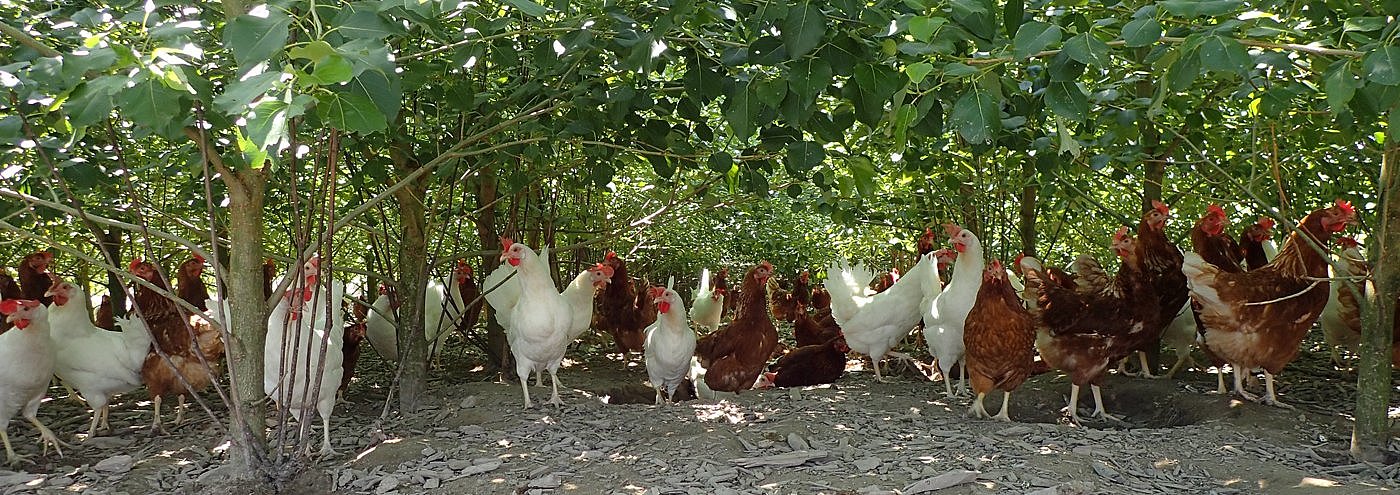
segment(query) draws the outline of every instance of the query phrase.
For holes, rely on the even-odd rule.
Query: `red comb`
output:
[[[201,263],[205,263],[205,258],[196,252],[193,256],[193,258],[196,262]]]
[[[500,241],[502,245],[502,250],[509,250],[514,243],[513,239],[510,237],[500,237]]]
[[[1118,230],[1115,232],[1113,240],[1120,241],[1124,239],[1128,236],[1128,226],[1120,226]]]
[[[1345,248],[1358,247],[1359,245],[1355,238],[1349,236],[1345,236],[1337,239],[1337,243]]]
[[[662,287],[652,287],[648,289],[649,297],[655,298],[659,298],[663,296],[666,289]]]
[[[1019,265],[1020,265],[1021,261],[1026,257],[1026,254],[1023,252],[1018,254],[1014,260],[1014,264]]]
[[[1262,216],[1256,224],[1265,229],[1271,229],[1275,226],[1276,222],[1272,218]]]
[[[956,224],[952,223],[944,223],[943,227],[950,237],[954,237],[958,235],[962,228]]]
[[[1355,215],[1355,211],[1353,205],[1349,201],[1338,198],[1335,203],[1335,207],[1343,211],[1346,215],[1351,216]]]
[[[1164,203],[1158,200],[1152,200],[1152,207],[1159,212],[1163,214],[1169,214],[1169,207]]]
[[[16,299],[8,299],[6,300],[0,300],[0,314],[12,314],[18,311],[20,300]]]
[[[1004,269],[1002,263],[998,260],[993,260],[990,266],[992,270],[999,271]]]
[[[613,259],[617,259],[617,255],[615,251],[610,250],[606,252],[605,259],[606,260]]]
[[[1217,204],[1210,204],[1207,209],[1207,215],[1212,214],[1217,215],[1224,218],[1226,214],[1222,207]]]
[[[142,259],[140,258],[134,258],[130,263],[128,267],[129,270],[135,270],[142,263]]]
[[[599,263],[594,267],[606,276],[610,278],[614,275],[615,271],[611,266]]]

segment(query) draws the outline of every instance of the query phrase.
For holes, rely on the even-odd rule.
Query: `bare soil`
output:
[[[1400,488],[1400,467],[1354,464],[1347,455],[1355,375],[1333,367],[1320,349],[1309,350],[1281,376],[1280,397],[1298,409],[1284,410],[1214,394],[1215,376],[1192,369],[1169,381],[1109,376],[1103,389],[1106,405],[1122,422],[1095,419],[1073,426],[1064,410],[1070,385],[1058,372],[1035,376],[1011,396],[1011,423],[968,419],[969,397],[944,398],[941,385],[906,367],[889,383],[875,383],[867,361],[852,359],[847,374],[833,386],[748,392],[730,399],[655,406],[638,356],[605,355],[600,345],[569,352],[574,357],[560,373],[564,406],[523,409],[519,383],[502,381],[459,346],[450,349],[434,373],[434,401],[424,410],[404,418],[395,413],[379,422],[392,370],[367,348],[347,400],[337,407],[333,433],[340,455],[319,461],[281,486],[283,493],[801,493],[921,493],[914,483],[950,472],[973,471],[967,482],[929,494],[1042,493],[1221,493],[1341,494],[1387,492]],[[274,484],[234,485],[218,481],[225,440],[203,411],[191,410],[185,424],[164,437],[148,437],[149,403],[140,392],[118,400],[111,416],[115,434],[86,441],[74,433],[86,430],[87,410],[56,387],[40,418],[75,446],[58,455],[41,456],[31,427],[17,420],[8,428],[16,448],[38,462],[22,466],[28,475],[0,471],[0,493],[274,493]],[[118,455],[131,455],[134,466],[127,472],[99,471],[98,463]],[[735,459],[773,457],[796,460],[794,466],[742,465]],[[532,399],[548,399],[548,388],[531,387]],[[1081,414],[1093,410],[1087,390],[1081,396]],[[1000,396],[992,396],[988,408],[999,407]],[[319,444],[319,428],[309,439]]]

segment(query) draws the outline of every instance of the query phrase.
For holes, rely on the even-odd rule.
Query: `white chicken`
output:
[[[6,321],[14,326],[0,336],[0,438],[3,442],[9,464],[14,467],[26,458],[14,451],[7,434],[8,423],[16,412],[21,412],[24,418],[39,430],[41,443],[46,455],[48,446],[52,445],[61,457],[61,442],[36,416],[53,374],[55,352],[50,339],[50,328],[47,309],[37,301],[18,299],[0,300],[0,314],[6,315]]]
[[[1344,347],[1355,355],[1360,341],[1360,305],[1345,283],[1333,282],[1330,287],[1329,298],[1319,319],[1326,343],[1333,363],[1340,366],[1344,364],[1339,349]],[[1357,241],[1350,237],[1340,237],[1337,242],[1343,247],[1338,256],[1342,265],[1346,267],[1346,276],[1359,277],[1368,274],[1370,270],[1368,262]],[[1335,277],[1335,265],[1330,265],[1329,276]]]
[[[503,253],[500,259],[514,267],[520,290],[517,298],[508,293],[497,294],[495,272],[486,280],[487,300],[498,313],[498,320],[506,329],[507,339],[516,362],[516,371],[520,380],[526,409],[534,406],[530,399],[528,379],[531,372],[546,370],[551,374],[552,392],[548,403],[562,406],[563,401],[559,398],[557,372],[569,342],[569,331],[573,323],[573,310],[568,300],[557,291],[546,260],[528,247],[509,238],[501,238]]]
[[[649,288],[647,296],[653,299],[658,312],[657,320],[645,329],[645,341],[644,354],[646,367],[650,382],[657,392],[655,399],[657,406],[672,399],[677,389],[685,380],[691,368],[691,357],[695,354],[696,335],[687,322],[687,314],[681,297],[673,289],[674,277],[666,288],[656,287]]]
[[[428,344],[429,356],[435,359],[443,348],[443,343],[453,330],[465,307],[457,283],[447,287],[437,280],[429,280],[424,295],[424,337]],[[397,363],[399,358],[397,343],[397,311],[400,304],[392,289],[381,285],[379,292],[380,296],[376,298],[366,319],[366,335],[372,346],[386,361]]]
[[[281,407],[286,408],[299,423],[313,410],[321,416],[324,435],[320,455],[335,455],[330,438],[330,420],[343,372],[343,349],[344,327],[342,304],[344,286],[342,282],[331,279],[329,294],[320,282],[320,258],[313,257],[303,265],[304,283],[292,285],[302,290],[286,292],[278,301],[269,318],[264,357],[264,392]],[[319,384],[310,380],[313,375],[319,375]],[[324,357],[320,352],[325,346]]]
[[[98,429],[111,430],[108,423],[109,403],[113,395],[133,391],[142,385],[141,369],[151,345],[152,336],[139,319],[116,319],[121,332],[112,332],[97,327],[92,323],[82,302],[86,296],[83,290],[69,282],[59,282],[51,287],[45,295],[54,300],[49,309],[50,337],[54,346],[63,350],[55,355],[54,373],[64,382],[74,387],[93,410],[93,415],[88,432],[88,438],[94,437]]]
[[[695,324],[712,332],[719,328],[722,317],[725,299],[726,296],[723,289],[718,289],[712,286],[709,269],[703,269],[699,287],[695,290],[691,318]]]
[[[567,300],[570,311],[570,324],[567,334],[568,343],[574,341],[590,328],[593,313],[594,297],[599,289],[603,288],[610,282],[614,272],[612,267],[602,264],[597,264],[578,274],[560,294]],[[505,313],[504,308],[512,308],[518,303],[521,292],[519,277],[509,277],[510,273],[515,272],[513,268],[502,265],[492,272],[485,281],[487,289],[499,286],[495,291],[487,295],[488,302],[493,299],[500,305],[492,304],[500,312]],[[542,386],[543,370],[536,370],[537,386]],[[547,250],[538,258],[547,260]],[[499,319],[504,327],[509,328],[508,323]]]
[[[897,342],[907,336],[921,318],[920,305],[929,290],[937,290],[939,279],[932,255],[922,255],[915,266],[886,291],[874,295],[868,287],[874,274],[860,264],[852,268],[845,259],[833,261],[827,269],[828,278],[825,285],[832,298],[832,315],[842,330],[850,349],[871,357],[877,381],[886,382],[880,371],[879,362]]]
[[[927,291],[929,295],[922,305],[922,318],[924,325],[924,335],[943,377],[946,395],[953,396],[950,373],[955,363],[962,370],[959,391],[966,391],[965,350],[963,336],[966,319],[976,301],[977,294],[981,286],[984,268],[983,251],[979,239],[970,231],[952,223],[944,225],[957,254],[952,275],[947,287],[938,292],[933,289],[937,286],[930,283]]]

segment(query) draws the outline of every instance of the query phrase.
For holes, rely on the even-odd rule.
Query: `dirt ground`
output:
[[[1190,370],[1172,381],[1109,376],[1103,389],[1107,408],[1124,421],[1093,420],[1070,426],[1064,409],[1070,384],[1056,372],[1033,377],[1011,399],[1012,424],[967,418],[968,397],[944,398],[941,386],[907,367],[890,383],[875,383],[867,361],[851,359],[847,374],[833,386],[748,392],[732,399],[654,406],[639,358],[576,350],[560,375],[565,406],[523,409],[519,383],[501,381],[459,346],[449,350],[434,373],[433,402],[423,412],[379,421],[392,373],[368,348],[346,402],[336,407],[333,434],[340,455],[319,461],[283,488],[286,493],[651,493],[907,493],[972,494],[997,493],[1222,493],[1341,494],[1387,492],[1400,488],[1398,467],[1353,464],[1347,455],[1354,375],[1334,368],[1321,350],[1308,351],[1281,376],[1280,397],[1298,408],[1290,411],[1205,393],[1215,387],[1214,375]],[[148,437],[149,403],[139,392],[118,401],[111,416],[115,435],[82,441],[74,432],[86,429],[86,409],[56,389],[40,415],[60,436],[75,442],[62,456],[40,456],[21,473],[0,472],[0,493],[269,493],[271,486],[232,486],[218,482],[225,441],[201,410],[168,437]],[[18,451],[39,454],[34,429],[17,420],[8,428]],[[964,481],[932,492],[914,484],[932,478]],[[532,399],[548,399],[548,388],[532,387]],[[1087,390],[1080,401],[1083,414],[1093,408]]]

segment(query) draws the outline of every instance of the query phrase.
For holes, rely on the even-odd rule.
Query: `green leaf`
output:
[[[547,8],[542,5],[531,0],[504,0],[508,3],[519,9],[524,13],[533,17],[543,17],[547,12]]]
[[[1082,152],[1081,146],[1078,141],[1074,138],[1073,134],[1064,123],[1062,119],[1057,117],[1055,120],[1059,139],[1059,154],[1069,153],[1073,158],[1078,158]]]
[[[1017,58],[1027,58],[1060,41],[1062,36],[1062,29],[1057,25],[1049,24],[1037,21],[1033,21],[1021,25],[1013,40],[1014,54]]]
[[[957,78],[970,76],[980,73],[980,70],[972,66],[958,62],[951,62],[944,66],[942,73],[945,78]]]
[[[1046,87],[1045,96],[1046,105],[1057,115],[1075,121],[1082,121],[1087,117],[1088,109],[1087,97],[1074,81],[1053,81]]]
[[[1347,105],[1351,100],[1362,83],[1351,71],[1351,61],[1347,59],[1335,61],[1327,70],[1324,82],[1327,101],[1332,113],[1336,115],[1348,109]]]
[[[1208,16],[1212,17],[1225,15],[1236,11],[1243,6],[1244,2],[1237,0],[1168,0],[1159,2],[1160,7],[1173,14],[1186,17]]]
[[[317,114],[322,120],[332,127],[346,131],[367,134],[383,130],[387,127],[386,117],[369,98],[361,94],[347,93],[331,93],[318,96]]]
[[[319,62],[326,57],[336,54],[336,50],[327,42],[323,40],[315,40],[303,45],[292,48],[288,53],[289,57],[296,59],[305,59],[315,63]]]
[[[789,9],[787,17],[781,26],[782,38],[789,58],[795,60],[809,53],[819,45],[827,29],[825,16],[820,9],[808,1],[798,6]]]
[[[314,71],[300,81],[314,85],[329,86],[348,81],[353,77],[353,65],[347,58],[337,55],[333,55],[316,63]]]
[[[810,171],[822,163],[826,155],[824,149],[820,144],[809,141],[799,141],[788,144],[786,158],[786,164],[789,168],[803,172]]]
[[[122,115],[133,122],[159,131],[165,129],[180,113],[180,100],[181,94],[169,89],[158,81],[147,79],[124,91],[120,95]]]
[[[213,102],[218,108],[231,115],[240,115],[244,112],[247,105],[273,88],[281,75],[281,72],[267,72],[245,78],[229,85],[223,94],[216,97]]]
[[[1005,32],[1008,37],[1013,37],[1017,35],[1025,16],[1025,9],[1024,0],[1008,0],[1003,9],[1003,21]]]
[[[947,22],[947,18],[937,17],[915,16],[908,21],[908,28],[911,35],[917,40],[923,42],[929,42],[934,34],[940,28]]]
[[[335,31],[348,39],[368,39],[379,40],[393,34],[394,27],[385,21],[376,10],[362,3],[355,3],[346,7],[342,7],[339,13],[332,21]]]
[[[854,156],[847,160],[847,167],[854,180],[857,193],[861,196],[869,197],[874,195],[877,187],[876,182],[877,171],[873,162],[868,158],[864,156]]]
[[[291,18],[279,10],[271,9],[264,18],[251,14],[245,14],[237,17],[228,23],[224,30],[224,44],[230,48],[241,72],[257,64],[268,60],[284,48],[288,36]]]
[[[771,108],[775,108],[779,107],[788,89],[787,81],[777,78],[764,79],[755,83],[755,94],[759,101]]]
[[[1400,46],[1387,45],[1377,48],[1366,55],[1363,61],[1363,68],[1367,75],[1367,79],[1378,84],[1390,86],[1400,84]]]
[[[1110,63],[1108,45],[1102,41],[1088,33],[1083,33],[1073,37],[1066,41],[1063,47],[1064,52],[1072,59],[1081,63],[1101,67],[1107,67]]]
[[[86,83],[76,89],[61,106],[74,127],[86,127],[102,121],[109,116],[114,105],[112,94],[105,88],[93,83]]]
[[[728,98],[724,112],[725,121],[729,123],[735,137],[741,142],[747,142],[753,135],[756,129],[756,122],[760,107],[758,100],[754,94],[755,90],[753,81],[744,81],[741,86],[736,86],[734,93]]]
[[[248,139],[256,146],[261,149],[275,149],[287,135],[288,105],[280,100],[270,99],[261,102],[255,106],[254,111],[246,120],[247,134]]]
[[[977,86],[966,92],[955,102],[953,110],[949,117],[950,123],[955,127],[962,138],[973,144],[980,144],[990,141],[999,130],[1000,126],[999,109],[996,101],[990,92]]]
[[[1387,24],[1386,17],[1374,16],[1372,17],[1351,17],[1344,20],[1344,31],[1367,32],[1378,31],[1384,28]]]
[[[1173,91],[1183,91],[1189,88],[1201,72],[1201,60],[1194,51],[1183,54],[1178,60],[1169,67],[1167,74],[1167,87]]]
[[[1148,17],[1132,20],[1122,28],[1122,36],[1126,47],[1132,48],[1149,46],[1155,43],[1161,38],[1163,31],[1161,24],[1154,18]]]
[[[1220,36],[1206,36],[1199,48],[1199,55],[1202,67],[1207,71],[1243,74],[1253,65],[1247,51],[1242,44],[1233,39]]]
[[[911,82],[915,84],[920,84],[933,69],[932,64],[925,62],[919,62],[905,67],[905,72]]]
[[[707,164],[708,168],[713,171],[719,173],[729,173],[732,168],[736,168],[733,156],[728,153],[723,151],[713,153],[708,159]]]
[[[801,196],[802,188],[800,184],[794,183],[786,187],[786,192],[790,198],[795,199],[799,198]]]
[[[829,63],[819,57],[810,57],[793,63],[789,72],[789,89],[801,99],[804,107],[808,106],[824,91],[833,83],[833,72]]]

